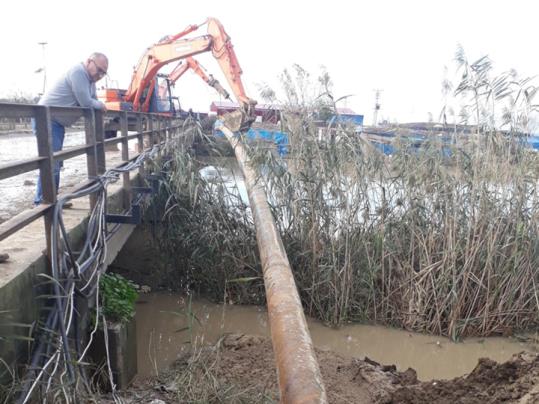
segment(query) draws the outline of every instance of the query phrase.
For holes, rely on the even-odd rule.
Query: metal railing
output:
[[[178,135],[180,127],[173,118],[159,115],[129,112],[109,112],[105,115],[100,111],[87,108],[79,108],[51,107],[36,105],[0,103],[0,118],[34,118],[37,149],[37,157],[11,162],[0,166],[0,181],[38,169],[43,193],[43,202],[35,208],[25,210],[0,225],[0,241],[8,237],[33,222],[44,216],[47,252],[50,258],[50,232],[53,207],[57,200],[57,193],[54,177],[54,162],[71,159],[86,154],[87,180],[76,186],[71,192],[76,192],[93,184],[107,169],[106,148],[110,145],[122,144],[121,155],[122,163],[115,167],[120,167],[137,158],[140,154],[158,144],[164,144],[172,137]],[[58,118],[84,119],[85,144],[56,152],[52,151],[51,121]],[[127,210],[129,203],[131,186],[129,173],[123,173],[122,178],[122,186],[124,190],[123,207]],[[120,136],[105,140],[105,118],[119,126]],[[130,155],[128,142],[133,139],[137,139],[138,149],[136,154]],[[90,210],[95,206],[96,198],[90,195]],[[144,174],[142,166],[139,173]]]

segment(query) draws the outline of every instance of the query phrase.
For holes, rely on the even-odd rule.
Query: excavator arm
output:
[[[133,74],[130,86],[124,97],[125,101],[133,103],[133,110],[147,112],[149,108],[150,99],[155,87],[157,73],[166,64],[202,53],[210,51],[219,64],[237,100],[241,106],[241,122],[238,123],[238,116],[228,118],[233,130],[237,127],[242,129],[250,125],[254,120],[254,107],[257,103],[247,96],[241,80],[242,71],[231,42],[230,38],[219,21],[214,18],[209,18],[204,24],[188,26],[185,30],[175,35],[165,38],[148,49],[140,60]],[[188,34],[195,31],[207,23],[207,35],[191,38],[183,38]],[[194,63],[190,68],[197,72],[198,63]],[[210,80],[204,80],[210,84]],[[186,64],[190,63],[186,59]]]
[[[168,83],[161,84],[159,88],[159,95],[162,99],[168,90],[168,85],[174,86],[175,82],[186,72],[190,69],[194,71],[202,80],[212,87],[222,96],[226,99],[230,99],[230,95],[222,86],[217,79],[214,78],[211,74],[207,75],[201,65],[193,57],[187,57],[185,61],[180,61],[180,62],[167,77]]]

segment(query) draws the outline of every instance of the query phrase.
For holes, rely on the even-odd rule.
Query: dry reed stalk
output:
[[[306,312],[329,324],[338,325],[350,320],[371,320],[412,330],[452,336],[502,334],[539,323],[536,285],[539,281],[539,238],[538,157],[509,136],[493,132],[479,136],[464,134],[454,137],[455,143],[444,144],[433,138],[424,142],[419,152],[402,138],[395,154],[389,158],[375,151],[345,124],[319,129],[312,117],[316,104],[296,108],[292,105],[282,116],[282,129],[289,135],[291,155],[285,159],[278,158],[266,149],[251,148],[251,157],[270,196],[270,202],[297,281]],[[233,187],[220,185],[200,177],[198,170],[201,166],[194,155],[177,154],[166,185],[168,201],[163,247],[172,254],[185,277],[200,290],[209,290],[219,297],[224,295],[224,285],[232,285],[225,293],[235,302],[262,304],[263,292],[260,281],[230,284],[229,280],[241,278],[258,279],[261,275],[250,217]]]

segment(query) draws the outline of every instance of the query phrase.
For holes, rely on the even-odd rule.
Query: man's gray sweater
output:
[[[72,68],[66,73],[43,95],[38,104],[49,106],[73,107],[77,106],[84,107],[90,107],[96,109],[103,109],[104,104],[96,99],[96,87],[94,82],[92,82],[83,64],[81,63]],[[78,118],[56,117],[51,118],[63,126],[71,126]]]

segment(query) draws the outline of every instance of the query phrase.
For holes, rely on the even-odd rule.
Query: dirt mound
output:
[[[347,359],[332,352],[316,350],[318,360],[330,403],[457,403],[494,403],[501,402],[524,403],[539,403],[539,356],[527,353],[517,355],[507,362],[499,364],[489,359],[481,359],[475,369],[467,376],[449,380],[419,382],[413,368],[400,373],[394,365],[382,365],[368,358],[361,359]],[[222,342],[224,349],[220,370],[220,375],[231,383],[245,388],[252,387],[255,380],[259,383],[258,387],[273,391],[273,397],[278,398],[278,388],[275,375],[271,342],[263,338],[241,335],[229,335]]]
[[[506,402],[511,403],[539,403],[539,356],[527,353],[521,353],[505,363],[499,364],[489,359],[481,359],[475,369],[467,376],[450,380],[432,381],[409,386],[400,387],[390,394],[384,403],[488,403]]]
[[[413,369],[400,372],[392,365],[382,365],[370,359],[348,359],[329,351],[316,350],[328,397],[328,403],[495,403],[502,402],[523,404],[539,402],[539,355],[520,353],[507,362],[500,364],[488,359],[482,359],[470,375],[450,380],[419,382]],[[195,354],[179,359],[170,370],[153,379],[139,380],[127,391],[121,394],[127,403],[153,399],[160,399],[167,403],[191,401],[206,402],[231,402],[264,403],[278,402],[279,395],[271,341],[261,337],[233,333],[224,337],[217,346],[204,349]]]
[[[350,360],[329,351],[315,350],[318,359],[330,403],[340,403],[373,402],[387,397],[388,391],[394,390],[394,385],[405,385],[418,382],[415,371],[411,369],[401,373],[396,371],[395,366],[384,367],[373,361]],[[232,334],[225,337],[222,341],[222,350],[219,366],[215,374],[220,378],[242,390],[247,390],[251,389],[263,392],[278,402],[279,393],[271,341],[264,338],[237,334]]]

